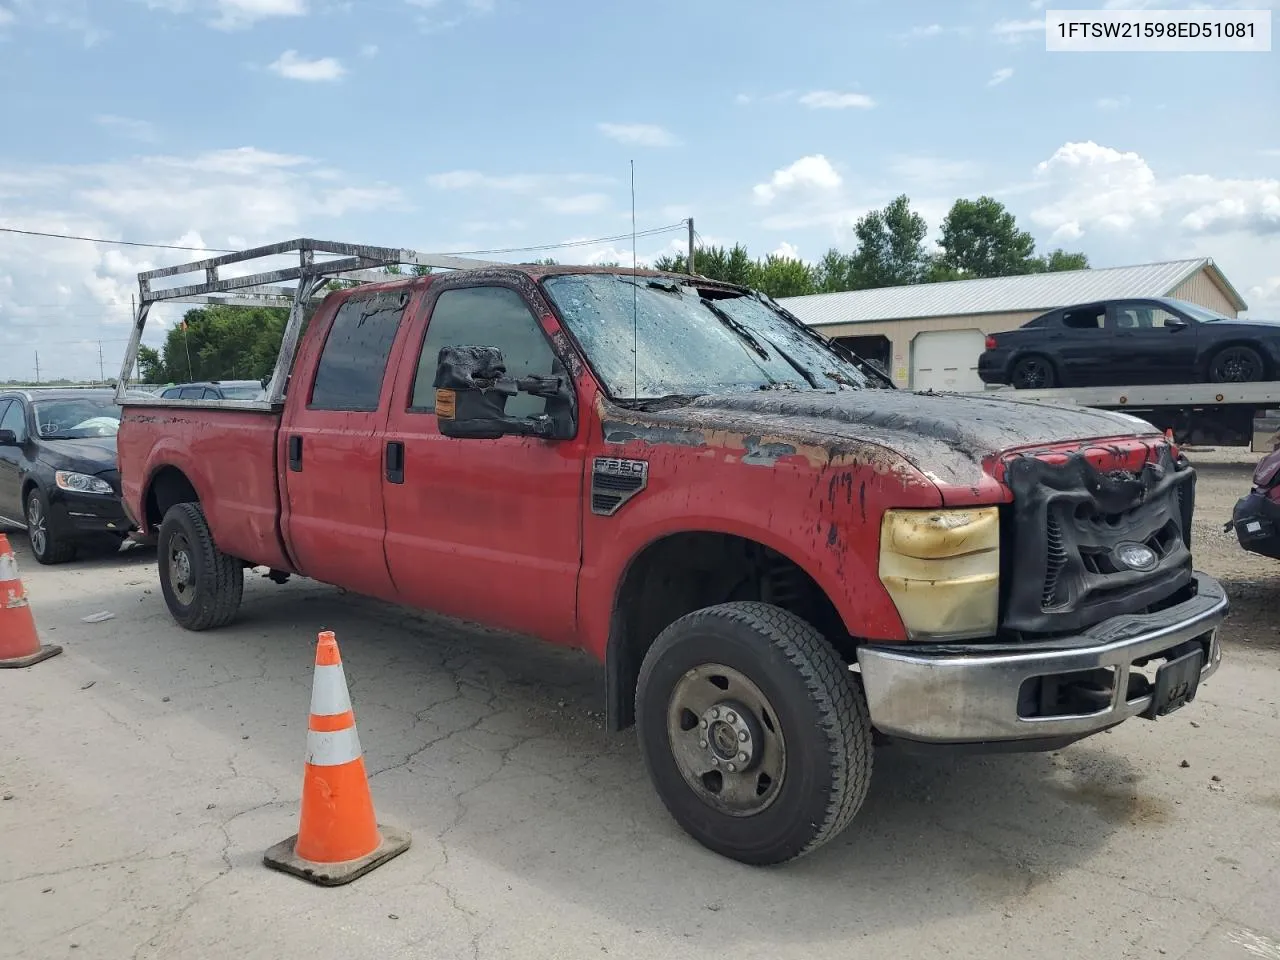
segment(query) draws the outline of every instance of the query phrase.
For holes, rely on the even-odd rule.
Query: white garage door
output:
[[[981,331],[969,329],[923,332],[917,335],[912,343],[911,389],[963,392],[979,392],[985,389],[977,371],[979,357],[985,347],[985,335]]]

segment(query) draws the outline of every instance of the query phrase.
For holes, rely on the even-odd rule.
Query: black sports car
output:
[[[111,390],[41,390],[0,392],[0,519],[27,528],[35,558],[44,565],[72,560],[79,546],[85,542],[121,543],[133,529],[122,508],[116,444],[120,413]]]
[[[1010,384],[1017,389],[1042,389],[1056,387],[1196,383],[1240,383],[1280,378],[1280,323],[1228,319],[1200,306],[1171,298],[1104,301],[1052,310],[1014,330],[988,336],[978,367],[979,376],[987,384]]]

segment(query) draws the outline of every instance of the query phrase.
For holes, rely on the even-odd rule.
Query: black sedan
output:
[[[1043,389],[1055,387],[1198,383],[1242,383],[1280,378],[1280,323],[1229,319],[1195,304],[1169,298],[1104,301],[1052,310],[1011,331],[988,336],[978,367],[979,376],[987,384],[1009,384],[1018,389]]]
[[[120,544],[133,529],[122,508],[116,446],[121,410],[115,403],[113,390],[19,390],[0,393],[0,519],[27,528],[35,558],[45,565],[73,559],[79,546],[89,542]]]

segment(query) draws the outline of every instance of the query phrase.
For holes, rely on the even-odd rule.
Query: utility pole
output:
[[[688,243],[687,266],[687,272],[691,275],[695,275],[695,237],[694,220],[692,216],[688,220]]]
[[[103,355],[102,342],[101,340],[98,341],[99,353],[100,381],[105,382],[105,377]]]
[[[36,384],[39,385],[41,381],[40,380],[40,372],[39,357],[38,350],[35,350],[36,381]]]

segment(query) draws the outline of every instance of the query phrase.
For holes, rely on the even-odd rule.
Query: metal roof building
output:
[[[986,334],[1015,328],[1052,308],[1101,300],[1135,297],[1176,297],[1234,317],[1248,306],[1211,258],[1200,258],[1122,267],[922,284],[788,298],[779,301],[792,313],[827,336],[840,340],[889,369],[897,384],[917,389],[982,390],[975,368]]]

